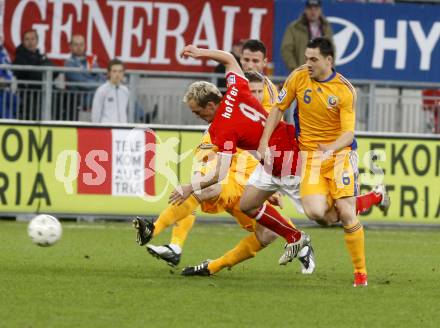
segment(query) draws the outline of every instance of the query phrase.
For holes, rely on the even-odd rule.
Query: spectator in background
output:
[[[423,110],[429,113],[426,128],[427,128],[427,132],[432,133],[436,133],[436,134],[440,133],[440,89],[427,89],[422,91],[423,106]]]
[[[41,94],[42,84],[36,84],[20,83],[20,80],[29,81],[42,82],[43,78],[43,72],[27,70],[17,70],[15,73],[19,83],[18,90],[21,95],[20,117],[26,119],[41,119]],[[24,32],[22,38],[22,42],[16,49],[15,59],[13,63],[15,65],[50,66],[54,64],[43,54],[41,54],[38,48],[38,35],[36,30],[32,29]],[[54,80],[56,76],[54,73]]]
[[[0,118],[16,118],[17,101],[17,97],[11,89],[11,83],[13,79],[13,73],[8,69],[0,69]],[[3,40],[0,36],[0,64],[11,64],[9,56],[6,50],[3,46]]]
[[[243,39],[238,39],[233,42],[231,53],[235,58],[238,63],[240,63],[240,58],[242,51],[243,45],[246,41]],[[225,78],[219,78],[217,81],[217,87],[221,90],[226,90],[226,82]],[[225,66],[221,63],[216,66],[214,72],[220,74],[225,74]]]
[[[69,85],[68,83],[66,87],[68,91],[66,104],[68,104],[66,119],[77,120],[78,111],[85,110],[83,111],[90,110],[92,106],[93,95],[96,89],[98,84],[105,82],[105,76],[101,74],[93,73],[88,70],[99,67],[96,61],[96,56],[92,55],[86,55],[86,48],[85,39],[82,35],[73,35],[70,43],[71,57],[66,60],[64,64],[65,67],[78,68],[83,69],[83,72],[65,72],[66,82],[81,83],[81,85]]]
[[[304,55],[307,44],[310,40],[319,37],[326,37],[330,39],[332,38],[333,32],[329,22],[322,13],[321,4],[321,0],[307,0],[305,3],[305,9],[301,16],[287,27],[284,34],[281,46],[281,54],[284,61],[289,70],[292,71],[305,63],[305,59]]]
[[[117,59],[114,59],[109,62],[107,70],[108,72],[108,81],[99,87],[94,95],[92,109],[92,122],[97,123],[128,123],[128,114],[129,92],[127,88],[122,83],[124,76],[124,67],[123,62]]]

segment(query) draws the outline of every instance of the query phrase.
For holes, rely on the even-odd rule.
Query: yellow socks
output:
[[[365,254],[364,239],[364,231],[361,224],[358,220],[356,223],[348,226],[344,226],[345,238],[344,236],[346,246],[348,250],[351,257],[354,268],[354,273],[358,272],[366,274]]]
[[[226,267],[231,267],[243,261],[255,256],[257,252],[263,248],[257,239],[255,233],[253,233],[248,236],[244,238],[239,242],[237,246],[225,254],[221,257],[209,263],[208,268],[211,274],[214,274]]]
[[[195,221],[196,217],[194,215],[190,215],[177,222],[176,223],[174,227],[173,227],[171,240],[170,244],[175,244],[183,248],[183,245],[186,239],[188,234],[192,227]]]
[[[161,233],[164,229],[185,218],[190,215],[192,215],[199,205],[198,201],[192,194],[183,204],[179,205],[169,205],[160,215],[155,223],[154,222],[155,227],[153,237],[155,237]]]

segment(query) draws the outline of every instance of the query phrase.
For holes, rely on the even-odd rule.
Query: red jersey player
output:
[[[209,129],[213,144],[218,147],[217,157],[217,166],[214,173],[190,184],[180,186],[170,194],[170,203],[181,203],[195,191],[202,189],[219,182],[225,178],[233,156],[237,147],[245,150],[254,151],[258,148],[260,139],[264,129],[267,113],[250,91],[248,82],[236,60],[231,54],[218,50],[200,49],[190,44],[181,51],[182,56],[212,59],[225,64],[227,75],[228,89],[221,102],[217,104],[210,99],[209,93],[200,95],[198,101],[188,98],[187,103],[193,113],[203,118],[207,111],[216,110],[216,115]],[[279,264],[286,264],[298,255],[298,251],[307,252],[312,250],[309,236],[293,227],[271,206],[264,203],[273,193],[279,190],[291,197],[300,206],[298,190],[300,177],[295,174],[298,156],[298,148],[295,138],[295,128],[281,121],[276,128],[269,142],[272,151],[264,159],[265,163],[257,168],[249,180],[241,200],[240,206],[242,211],[249,216],[254,218],[262,225],[286,239],[285,251],[279,260]]]

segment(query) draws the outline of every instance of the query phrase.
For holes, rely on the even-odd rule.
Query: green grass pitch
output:
[[[342,229],[307,228],[313,239],[317,255],[317,271],[311,276],[300,275],[298,261],[281,268],[277,263],[282,250],[282,242],[278,241],[261,252],[256,258],[238,265],[231,271],[225,270],[212,277],[182,277],[177,270],[173,275],[168,266],[152,257],[134,242],[134,234],[128,223],[98,224],[63,223],[64,233],[60,243],[47,249],[32,244],[26,233],[26,223],[0,222],[0,327],[183,327],[422,327],[440,327],[440,231],[386,230],[366,230],[367,262],[369,270],[369,287],[353,289],[351,264],[343,242]],[[234,225],[196,224],[187,241],[181,265],[194,265],[206,258],[215,258],[236,244],[247,233]],[[165,233],[154,240],[154,244],[167,243],[170,233]]]

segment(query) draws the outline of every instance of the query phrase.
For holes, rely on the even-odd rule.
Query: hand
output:
[[[171,194],[170,194],[168,203],[174,205],[180,205],[192,194],[193,190],[193,188],[191,184],[186,184],[188,185],[179,186],[175,188]]]
[[[322,144],[318,144],[317,146],[317,150],[324,152],[330,151],[332,149],[328,146],[330,145]]]
[[[193,45],[187,45],[181,50],[180,55],[182,57],[188,57],[197,58],[200,56],[201,50],[201,49]]]
[[[283,209],[283,202],[282,195],[278,192],[276,192],[268,198],[268,202],[272,205],[277,206],[281,209]]]
[[[321,152],[322,152],[321,160],[325,160],[329,158],[333,153],[333,149],[329,146],[331,145],[319,144],[317,146],[317,150]]]
[[[259,147],[258,147],[256,156],[259,158],[256,158],[260,161],[265,159],[265,156],[268,149],[268,147],[267,143],[261,143],[260,141]]]

